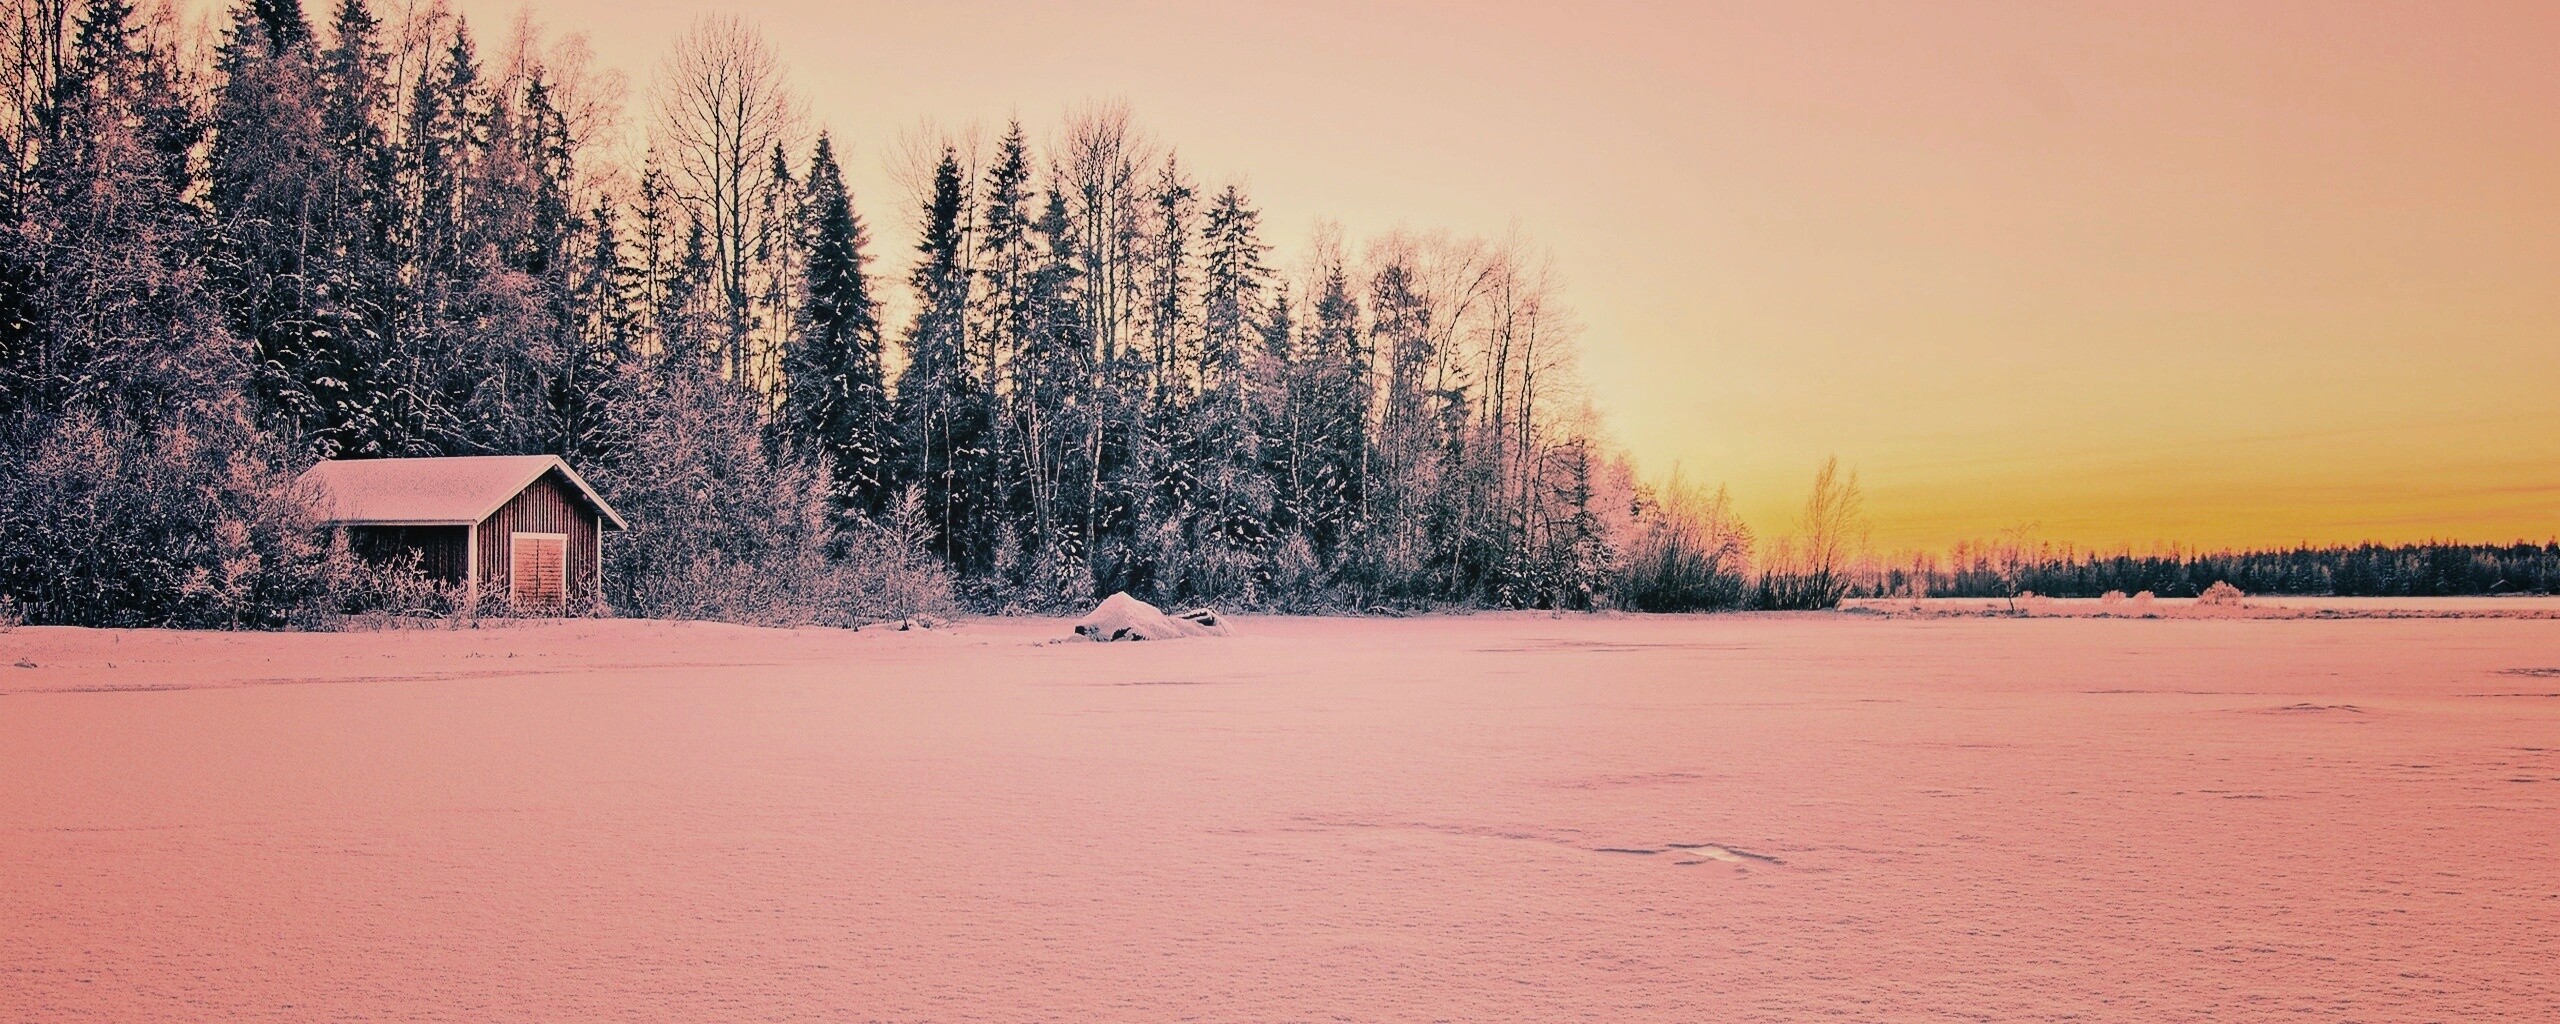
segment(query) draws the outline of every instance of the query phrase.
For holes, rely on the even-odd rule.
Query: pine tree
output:
[[[893,476],[892,425],[883,374],[878,309],[867,278],[866,231],[851,205],[830,139],[822,133],[810,161],[801,232],[806,251],[806,296],[798,311],[798,328],[786,353],[783,422],[792,441],[816,453],[825,463],[842,507],[866,515],[879,514],[898,489]]]
[[[644,326],[638,272],[625,258],[612,206],[599,200],[589,215],[588,250],[575,279],[573,297],[580,321],[571,359],[555,384],[554,401],[561,432],[556,452],[575,465],[611,466],[624,457],[636,439],[623,429],[631,419],[628,410],[637,376],[636,350]]]
[[[656,313],[657,329],[662,340],[659,363],[665,367],[718,367],[723,338],[719,311],[712,307],[717,300],[716,261],[708,228],[696,217],[687,214],[682,245],[675,258],[666,265],[662,292]]]
[[[263,30],[262,35],[274,54],[280,55],[295,47],[307,44],[310,37],[310,30],[299,0],[251,0],[250,9]]]
[[[1291,500],[1320,557],[1330,560],[1365,509],[1370,448],[1370,416],[1373,394],[1360,310],[1344,268],[1337,263],[1326,269],[1318,292],[1304,350],[1291,377],[1294,403],[1308,445]]]
[[[1185,385],[1175,377],[1188,361],[1183,351],[1190,342],[1193,276],[1191,243],[1196,229],[1196,191],[1174,157],[1169,154],[1159,169],[1152,195],[1152,230],[1147,239],[1144,282],[1149,339],[1153,361],[1153,387],[1165,398]]]
[[[679,242],[675,211],[654,154],[645,158],[640,171],[633,206],[637,288],[634,298],[643,328],[635,344],[635,352],[654,361],[666,352],[664,332],[667,324]]]
[[[511,265],[529,275],[546,278],[556,277],[569,242],[581,227],[572,201],[574,144],[565,115],[554,105],[552,85],[537,71],[525,86],[522,97],[522,115],[511,136],[522,177],[514,183],[522,193],[517,198],[526,211],[520,237],[507,239]]]
[[[225,80],[215,103],[207,196],[221,240],[213,263],[220,293],[233,298],[228,316],[235,330],[255,344],[257,393],[268,419],[326,452],[344,446],[351,408],[365,404],[354,378],[369,361],[345,343],[360,315],[341,304],[340,277],[331,247],[337,204],[320,159],[325,150],[315,69],[298,3],[259,0],[237,11],[218,58]]]
[[[1030,327],[1021,354],[1014,360],[1014,431],[1021,440],[1027,518],[1024,529],[1032,563],[1026,582],[1034,601],[1076,603],[1096,597],[1088,556],[1094,507],[1091,486],[1100,453],[1095,378],[1095,346],[1088,334],[1090,324],[1076,234],[1064,193],[1051,189],[1031,232],[1035,253],[1027,287]]]
[[[29,318],[20,350],[11,354],[12,402],[36,421],[22,426],[37,431],[74,412],[138,431],[205,414],[227,402],[246,363],[219,320],[200,268],[208,241],[199,212],[191,202],[187,155],[202,141],[201,124],[187,110],[174,54],[145,43],[124,0],[102,0],[79,17],[69,58],[43,121],[52,136],[26,173],[18,241],[27,268],[15,315]]]
[[[1229,185],[1212,201],[1203,236],[1201,339],[1194,371],[1199,391],[1187,411],[1179,454],[1201,485],[1183,512],[1199,569],[1189,586],[1195,597],[1238,596],[1254,601],[1262,584],[1260,560],[1271,536],[1272,494],[1268,478],[1264,476],[1257,419],[1259,353],[1267,349],[1263,306],[1270,275],[1258,231],[1259,217],[1238,188]]]
[[[381,123],[389,105],[386,60],[378,48],[379,24],[362,0],[343,0],[332,22],[332,45],[319,55],[317,67],[323,169],[317,180],[320,243],[313,257],[314,291],[324,299],[317,315],[331,341],[332,377],[344,385],[326,414],[318,448],[343,454],[386,454],[389,437],[385,422],[395,401],[384,373],[388,345],[396,329],[391,312],[397,297],[397,265],[389,236],[397,215],[392,192],[395,158]]]
[[[467,24],[457,23],[450,39],[423,41],[422,46],[442,48],[411,88],[401,140],[394,158],[396,193],[390,248],[399,268],[389,337],[383,361],[392,399],[382,418],[381,449],[399,455],[461,454],[494,449],[461,407],[480,398],[485,350],[475,332],[463,328],[484,264],[475,245],[490,212],[474,208],[473,186],[483,171],[489,117],[480,82],[480,69]]]
[[[910,279],[919,307],[906,341],[906,361],[896,386],[897,417],[906,434],[902,446],[907,464],[901,476],[921,486],[943,555],[965,574],[983,569],[982,510],[972,503],[981,466],[985,430],[983,401],[966,359],[964,317],[970,288],[961,262],[963,187],[956,151],[946,148],[937,166],[918,247],[921,258]]]
[[[1031,171],[1026,138],[1019,121],[1010,124],[985,175],[975,245],[974,271],[979,283],[973,294],[973,374],[986,383],[988,435],[979,497],[995,547],[995,574],[1015,583],[1023,573],[1024,528],[1031,457],[1024,449],[1017,363],[1036,329],[1033,287]]]
[[[977,270],[984,284],[977,293],[981,347],[978,372],[984,379],[997,380],[1004,366],[1024,344],[1032,329],[1033,312],[1029,296],[1032,259],[1030,169],[1026,138],[1019,122],[1013,122],[1000,142],[994,162],[987,171],[978,242]]]

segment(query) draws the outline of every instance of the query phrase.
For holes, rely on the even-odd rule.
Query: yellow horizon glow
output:
[[[2551,539],[2560,527],[2560,77],[2549,72],[2560,6],[2544,3],[1768,3],[1521,5],[1470,2],[1215,4],[1106,0],[1074,4],[540,1],[534,15],[555,34],[581,33],[635,84],[627,121],[642,120],[646,79],[669,43],[701,12],[731,9],[762,25],[840,150],[886,273],[902,272],[914,219],[882,160],[918,119],[995,128],[1018,114],[1038,136],[1080,102],[1121,98],[1206,181],[1248,184],[1285,261],[1322,217],[1357,239],[1401,226],[1497,235],[1514,226],[1553,252],[1582,322],[1590,394],[1646,474],[1724,480],[1763,535],[1783,532],[1819,460],[1836,452],[1866,483],[1879,548],[1933,548],[2023,523],[2080,546],[2252,546],[2362,541]],[[522,6],[514,0],[457,0],[493,45]]]

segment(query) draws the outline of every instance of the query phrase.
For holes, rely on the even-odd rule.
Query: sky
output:
[[[1723,482],[1763,533],[1782,533],[1821,459],[1834,454],[1860,474],[1880,549],[1930,548],[2026,525],[2047,539],[2097,547],[2560,537],[2560,218],[2560,5],[2545,3],[1838,3],[1154,2],[669,2],[541,0],[531,10],[552,33],[585,33],[600,61],[630,74],[637,121],[650,72],[676,36],[707,10],[736,10],[773,39],[818,125],[833,133],[881,254],[901,259],[913,219],[887,165],[915,125],[1026,122],[1036,138],[1073,106],[1121,99],[1207,181],[1248,186],[1285,258],[1324,219],[1357,239],[1400,227],[1526,236],[1551,253],[1585,330],[1583,370],[1608,432],[1646,471]],[[476,25],[505,26],[524,5],[513,0],[455,0]]]

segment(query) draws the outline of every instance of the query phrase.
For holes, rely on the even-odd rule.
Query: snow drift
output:
[[[1170,615],[1121,591],[1112,595],[1074,624],[1074,633],[1098,641],[1131,641],[1176,639],[1190,637],[1228,635],[1221,618],[1209,609],[1196,609]]]

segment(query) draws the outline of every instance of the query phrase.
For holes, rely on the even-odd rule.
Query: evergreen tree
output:
[[[310,30],[299,0],[250,0],[249,8],[262,30],[262,35],[272,54],[281,55],[296,47],[306,45],[310,38]]]
[[[1166,399],[1185,385],[1175,377],[1186,365],[1184,350],[1189,343],[1192,324],[1193,253],[1191,246],[1196,227],[1196,191],[1174,157],[1169,154],[1159,169],[1151,197],[1153,219],[1144,257],[1146,312],[1153,365],[1152,386]]]
[[[825,464],[842,507],[867,515],[881,513],[894,493],[891,412],[884,382],[877,303],[869,290],[865,229],[853,210],[830,139],[822,133],[811,159],[804,198],[802,236],[807,255],[805,298],[798,310],[798,328],[786,353],[783,422],[792,441],[817,454]]]
[[[1019,351],[1032,331],[1031,279],[1032,261],[1030,170],[1027,143],[1020,123],[1013,122],[1000,142],[996,158],[987,172],[981,226],[976,239],[979,251],[977,270],[984,284],[976,293],[979,306],[978,333],[982,334],[977,373],[986,380],[997,381],[1004,365]]]
[[[1031,326],[1022,354],[1014,361],[1015,399],[1012,408],[1024,454],[1025,532],[1032,562],[1026,582],[1035,601],[1081,602],[1096,597],[1089,557],[1094,500],[1091,485],[1100,459],[1095,355],[1077,235],[1064,194],[1052,188],[1032,231],[1035,253],[1026,294]]]
[[[215,103],[207,196],[221,240],[214,263],[221,293],[231,298],[230,323],[255,346],[256,391],[269,420],[325,452],[348,446],[347,428],[367,403],[356,379],[369,365],[368,353],[351,350],[350,340],[364,334],[362,311],[352,306],[341,262],[328,244],[339,221],[338,193],[327,180],[318,78],[297,3],[259,0],[238,10],[218,57],[225,79]]]
[[[919,306],[906,341],[906,361],[896,386],[897,417],[906,434],[902,447],[907,463],[902,475],[921,486],[942,554],[966,575],[984,569],[981,509],[972,502],[982,461],[985,426],[981,390],[966,361],[964,317],[970,288],[961,262],[963,187],[956,151],[946,148],[937,166],[918,245],[921,258],[910,279]]]
[[[123,0],[105,0],[82,13],[50,111],[39,118],[52,137],[36,151],[21,196],[17,289],[12,315],[26,318],[25,341],[12,357],[13,403],[34,419],[22,426],[38,431],[74,411],[114,425],[145,430],[179,419],[231,412],[242,355],[221,323],[203,271],[207,236],[200,210],[192,203],[189,158],[203,140],[203,124],[191,114],[174,53],[146,44]]]
[[[644,328],[634,349],[653,358],[663,355],[665,349],[663,333],[666,327],[680,244],[676,213],[654,155],[644,159],[637,184],[634,204],[637,292],[634,297]]]
[[[389,432],[385,422],[395,401],[383,371],[395,325],[391,313],[397,294],[397,262],[389,241],[396,214],[392,189],[395,157],[381,123],[388,106],[387,60],[377,47],[379,25],[363,0],[343,0],[332,21],[332,45],[320,54],[317,64],[322,170],[316,182],[319,245],[312,261],[316,293],[326,299],[318,312],[329,338],[330,377],[343,385],[323,414],[319,448],[344,454],[386,454]]]
[[[805,301],[805,189],[797,182],[781,142],[772,148],[759,202],[758,234],[752,249],[758,293],[753,298],[759,308],[751,323],[745,375],[752,386],[778,400],[786,384],[780,377],[798,320],[795,307]]]
[[[576,465],[609,466],[626,456],[635,439],[622,429],[631,421],[627,412],[639,371],[635,357],[644,322],[638,271],[624,256],[613,208],[600,200],[589,215],[589,249],[575,277],[573,300],[580,318],[576,342],[562,376],[555,382],[554,399],[561,432],[556,452]]]
[[[1228,186],[1212,201],[1203,236],[1201,339],[1195,371],[1199,392],[1188,408],[1178,456],[1201,483],[1182,514],[1191,543],[1198,549],[1192,578],[1183,585],[1192,597],[1256,599],[1264,580],[1260,561],[1271,535],[1272,492],[1263,468],[1257,417],[1259,353],[1266,350],[1264,296],[1270,276],[1258,230],[1259,218],[1237,187]]]
[[[1290,373],[1291,403],[1306,445],[1286,498],[1320,556],[1330,561],[1363,513],[1370,456],[1370,414],[1373,397],[1367,349],[1361,326],[1361,312],[1345,269],[1338,262],[1324,270],[1305,344]]]

